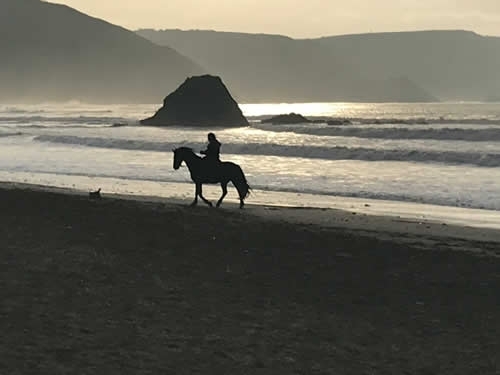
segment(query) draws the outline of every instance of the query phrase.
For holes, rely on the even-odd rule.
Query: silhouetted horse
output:
[[[178,170],[184,160],[190,172],[192,181],[196,184],[195,197],[191,205],[193,206],[197,204],[198,196],[208,205],[212,207],[212,203],[203,197],[202,192],[202,183],[220,183],[222,190],[222,195],[218,201],[216,207],[220,206],[224,198],[227,194],[227,186],[229,182],[233,183],[238,192],[240,200],[240,208],[244,207],[244,199],[249,195],[250,189],[244,174],[240,166],[231,162],[221,162],[215,167],[208,161],[195,154],[191,148],[185,147],[181,147],[173,150],[174,154],[173,169]]]

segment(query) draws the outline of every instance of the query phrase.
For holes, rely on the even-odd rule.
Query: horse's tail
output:
[[[247,198],[250,194],[251,190],[251,188],[248,183],[244,174],[243,170],[238,165],[238,170],[235,177],[234,177],[232,181],[238,192],[240,199],[243,200]]]

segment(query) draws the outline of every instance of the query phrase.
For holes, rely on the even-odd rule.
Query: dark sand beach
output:
[[[0,374],[396,374],[500,374],[500,243],[488,240],[459,239],[419,234],[406,235],[381,231],[367,231],[344,223],[343,227],[312,225],[284,219],[295,210],[275,208],[269,216],[252,214],[252,209],[240,211],[229,205],[219,211],[202,206],[193,208],[167,201],[146,202],[105,197],[96,201],[83,195],[0,187]]]

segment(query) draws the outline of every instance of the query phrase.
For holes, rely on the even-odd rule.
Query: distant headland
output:
[[[484,37],[473,32],[457,30],[381,33],[338,36],[313,39],[297,39],[276,35],[233,33],[209,31],[149,30],[132,31],[86,15],[67,6],[35,0],[1,0],[0,5],[0,34],[6,36],[0,40],[0,101],[12,103],[80,100],[93,103],[154,103],[167,92],[171,92],[188,77],[210,73],[219,75],[231,89],[232,94],[239,103],[288,102],[430,102],[456,100],[463,101],[485,101],[499,98],[500,91],[500,37]]]

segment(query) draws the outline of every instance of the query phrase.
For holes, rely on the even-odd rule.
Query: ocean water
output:
[[[299,205],[302,195],[347,197],[404,202],[414,202],[445,206],[500,210],[500,103],[374,104],[344,103],[303,103],[299,104],[242,104],[241,108],[252,124],[248,127],[229,129],[212,129],[222,143],[222,159],[240,163],[254,191],[293,193],[290,204]],[[89,105],[74,102],[61,104],[27,105],[0,105],[0,180],[56,186],[68,186],[83,190],[101,187],[103,191],[149,195],[172,194],[186,198],[194,195],[187,168],[176,171],[172,168],[172,148],[185,145],[200,151],[205,145],[207,130],[190,128],[160,128],[139,126],[138,121],[154,113],[158,105]],[[262,118],[294,111],[317,120],[326,117],[349,119],[351,124],[335,126],[324,123],[287,125],[273,125],[260,123]],[[209,193],[216,199],[219,189],[209,188]],[[236,200],[236,194],[233,188],[227,200]]]

